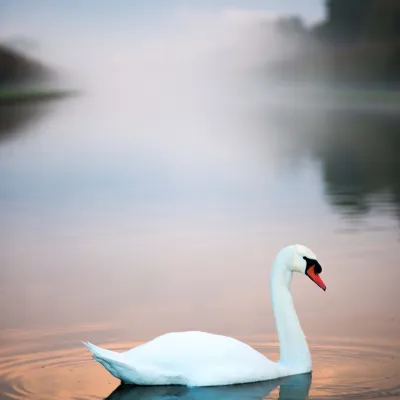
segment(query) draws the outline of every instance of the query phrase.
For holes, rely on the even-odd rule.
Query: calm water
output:
[[[238,112],[226,121],[182,113],[167,101],[147,115],[139,105],[91,95],[45,107],[36,116],[21,109],[3,120],[0,147],[0,385],[4,398],[25,399],[148,399],[177,397],[203,399],[276,399],[388,399],[400,396],[400,317],[398,313],[400,193],[400,118],[391,114],[344,110],[315,104],[311,107],[262,109],[251,103],[229,105]],[[92,360],[79,341],[86,340],[120,351],[169,331],[202,330],[225,334],[244,340],[277,361],[278,350],[269,295],[269,270],[274,257],[281,247],[296,242],[310,246],[318,256],[328,290],[324,293],[304,277],[296,276],[292,285],[296,308],[311,348],[314,374],[278,381],[228,388],[191,389],[179,388],[117,388],[118,382]]]

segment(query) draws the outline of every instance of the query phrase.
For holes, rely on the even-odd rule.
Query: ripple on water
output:
[[[9,338],[7,346],[0,350],[0,375],[2,392],[7,398],[39,400],[56,399],[102,399],[108,396],[120,382],[108,374],[99,364],[92,360],[88,352],[80,345],[79,340],[71,340],[71,338],[78,337],[77,332],[60,331],[52,335],[34,334],[26,335],[25,339],[17,334]],[[313,372],[311,388],[309,394],[311,399],[363,399],[394,398],[400,396],[400,349],[398,345],[391,346],[365,342],[348,343],[332,340],[327,343],[310,344],[313,360]],[[247,395],[255,400],[260,392],[260,398],[278,398],[279,390],[274,387],[268,388],[264,385],[256,390],[252,387],[240,393],[240,398],[245,399]],[[278,349],[275,343],[253,343],[255,348],[274,359],[278,358]],[[127,342],[114,345],[103,345],[108,348],[119,351],[130,348],[139,343]],[[216,391],[211,397],[223,399],[228,393]],[[190,397],[190,391],[185,391],[172,397]],[[153,398],[150,391],[145,398]],[[203,392],[198,392],[195,397],[201,397]],[[171,397],[171,393],[167,390],[166,397]],[[135,392],[128,398],[136,398]],[[204,391],[208,397],[211,393]],[[160,397],[158,392],[153,396]],[[265,392],[272,389],[271,394]]]
[[[313,359],[313,376],[310,397],[317,399],[372,399],[396,397],[400,396],[400,349],[398,344],[388,345],[379,345],[373,342],[364,341],[354,342],[345,342],[332,339],[332,341],[310,345]],[[263,349],[259,349],[264,353]]]

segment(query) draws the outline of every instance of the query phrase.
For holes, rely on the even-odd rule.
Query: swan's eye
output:
[[[317,276],[318,275],[322,272],[322,268],[320,264],[319,264],[317,260],[311,259],[305,256],[302,258],[306,261],[307,265],[306,270],[307,270],[312,267],[314,267],[314,272]]]
[[[317,262],[315,266],[314,271],[317,274],[315,275],[319,275],[322,271],[322,268],[320,264]]]

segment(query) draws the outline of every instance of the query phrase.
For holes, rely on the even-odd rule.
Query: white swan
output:
[[[182,385],[192,387],[229,385],[263,381],[310,372],[312,368],[311,358],[308,346],[297,316],[289,289],[293,272],[305,274],[325,291],[326,287],[319,275],[322,269],[313,252],[303,245],[293,245],[284,248],[278,254],[271,270],[271,296],[280,346],[280,359],[276,364],[248,345],[233,338],[202,332],[182,332],[165,334],[123,353],[119,353],[100,348],[90,343],[82,342],[93,354],[93,358],[103,365],[111,374],[125,383],[140,385]]]

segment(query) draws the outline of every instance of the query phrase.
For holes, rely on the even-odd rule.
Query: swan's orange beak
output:
[[[321,278],[320,279],[319,272],[315,272],[317,271],[321,271],[321,267],[318,265],[316,264],[309,267],[306,272],[306,275],[313,281],[322,289],[325,291],[326,291],[326,286]]]

